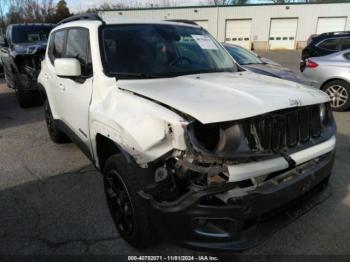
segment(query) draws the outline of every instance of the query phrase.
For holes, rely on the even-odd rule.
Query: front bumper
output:
[[[234,182],[220,184],[199,189],[193,189],[174,202],[156,202],[150,195],[140,192],[141,196],[144,200],[154,225],[162,236],[177,243],[192,247],[208,249],[236,251],[243,250],[254,246],[328,197],[329,191],[327,184],[334,162],[334,150],[277,175],[273,178],[252,187],[234,188]],[[213,195],[218,196],[228,195],[228,204],[209,201]]]

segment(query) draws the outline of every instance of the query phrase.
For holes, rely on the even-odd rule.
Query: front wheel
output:
[[[345,111],[349,109],[350,107],[350,83],[347,82],[342,80],[335,80],[326,84],[322,89],[322,90],[328,94],[331,100],[330,103],[333,111]]]
[[[128,163],[123,155],[112,155],[106,162],[103,173],[104,175],[104,187],[108,206],[113,219],[119,233],[127,242],[136,247],[145,247],[150,244],[154,235],[152,226],[147,215],[146,210],[141,198],[138,193],[141,187],[137,178],[138,166],[134,163]]]

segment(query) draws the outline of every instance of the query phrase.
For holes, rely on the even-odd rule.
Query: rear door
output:
[[[60,109],[63,120],[67,126],[71,129],[80,140],[74,142],[83,142],[90,151],[89,124],[89,109],[92,92],[93,74],[90,47],[89,30],[85,28],[70,28],[67,33],[65,49],[63,57],[66,58],[75,58],[79,60],[81,67],[81,76],[72,78],[60,77],[57,79],[60,92],[60,99],[62,102]]]
[[[61,100],[62,99],[60,90],[58,84],[58,77],[55,72],[54,63],[55,59],[63,57],[66,37],[67,30],[59,30],[52,33],[49,40],[48,51],[48,59],[45,59],[46,67],[42,72],[44,81],[46,82],[45,86],[47,95],[48,95],[50,105],[53,115],[55,119],[62,119],[62,110],[63,104]]]

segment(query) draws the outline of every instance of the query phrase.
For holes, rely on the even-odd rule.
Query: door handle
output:
[[[64,84],[60,83],[59,84],[59,88],[61,92],[67,91],[66,90],[66,88]]]

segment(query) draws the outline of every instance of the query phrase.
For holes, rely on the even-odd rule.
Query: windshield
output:
[[[219,44],[204,30],[200,28],[186,26],[163,24],[130,24],[128,25],[116,25],[103,27],[100,34],[101,40],[101,49],[105,72],[109,75],[132,78],[139,77],[167,77],[188,74],[219,72],[225,71],[229,72],[238,71],[233,60],[220,44]]]
[[[15,26],[14,28],[13,26],[12,38],[12,42],[16,44],[22,43],[39,42],[46,42],[48,38],[48,36],[53,27],[54,26]]]
[[[240,47],[232,46],[225,45],[225,48],[238,64],[242,65],[253,64],[263,64],[264,62],[253,53],[245,49]]]

